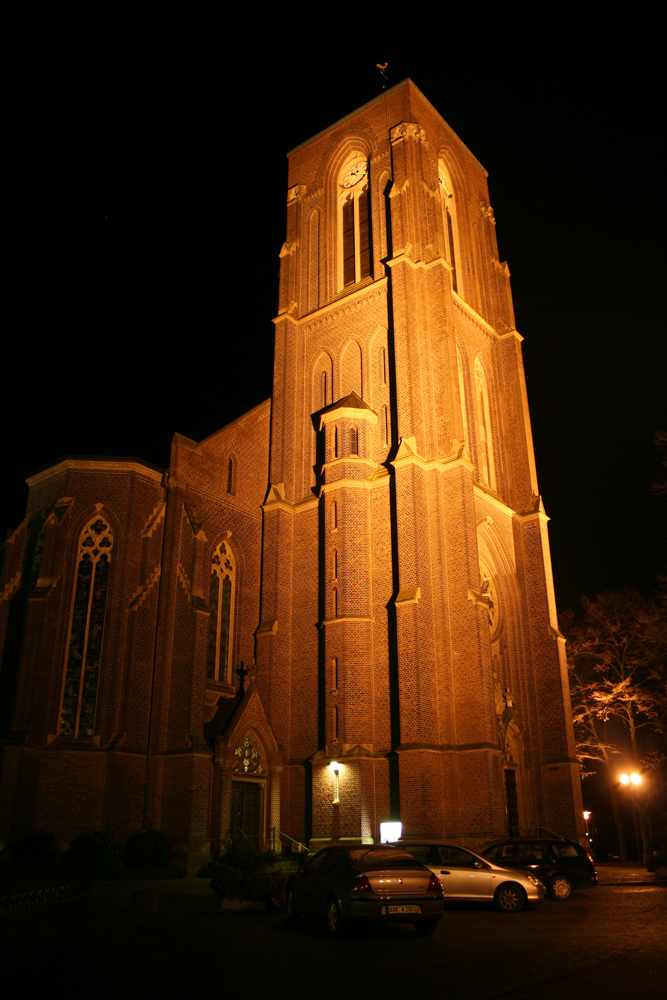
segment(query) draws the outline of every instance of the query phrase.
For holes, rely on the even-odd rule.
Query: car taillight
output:
[[[354,892],[365,891],[372,891],[372,887],[366,875],[365,874],[357,876],[348,880],[347,884],[350,891]]]
[[[428,887],[428,891],[433,890],[442,892],[442,886],[440,880],[432,873],[430,876]]]
[[[588,858],[592,865],[594,865],[594,860],[590,853],[588,852],[586,852]]]

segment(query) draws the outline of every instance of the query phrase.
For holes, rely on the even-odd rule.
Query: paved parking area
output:
[[[51,997],[83,991],[99,1000],[144,1000],[149,997],[211,1000],[234,997],[303,1000],[403,999],[406,995],[454,1000],[494,1000],[498,998],[553,1000],[612,1000],[634,994],[645,1000],[662,1000],[667,974],[667,890],[659,885],[609,885],[575,893],[565,904],[548,901],[536,909],[511,916],[498,914],[489,907],[449,905],[433,939],[419,939],[410,925],[363,928],[341,940],[329,940],[321,923],[307,920],[294,927],[282,912],[224,911],[204,879],[146,884],[160,892],[158,911],[148,915],[132,910],[132,894],[138,883],[99,883],[93,888],[88,938],[55,969],[46,970]]]

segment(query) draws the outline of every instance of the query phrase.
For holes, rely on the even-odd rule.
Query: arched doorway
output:
[[[265,787],[267,770],[265,756],[258,739],[252,731],[247,731],[238,745],[234,748],[232,770],[232,785],[230,829],[232,843],[261,849],[264,838],[264,813]]]

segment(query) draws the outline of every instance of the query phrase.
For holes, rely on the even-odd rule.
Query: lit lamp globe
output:
[[[625,774],[621,774],[619,780],[622,785],[627,785],[630,783],[630,779],[629,775]]]

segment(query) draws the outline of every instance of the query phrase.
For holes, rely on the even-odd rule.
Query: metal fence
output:
[[[0,966],[7,974],[7,970],[35,972],[71,951],[72,945],[79,948],[83,943],[86,930],[90,892],[90,884],[86,882],[8,895],[0,897]]]

